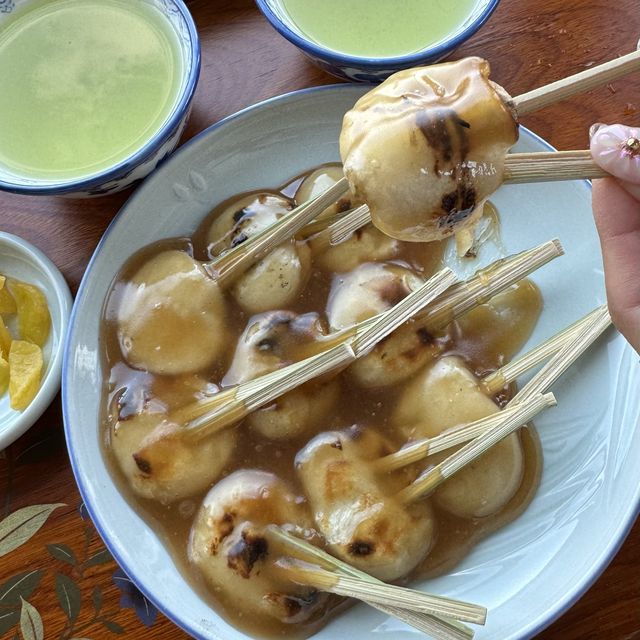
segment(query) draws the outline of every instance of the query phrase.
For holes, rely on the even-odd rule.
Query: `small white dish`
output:
[[[11,234],[0,232],[0,274],[38,286],[46,296],[51,317],[51,331],[43,350],[45,367],[39,391],[27,408],[21,413],[10,408],[8,392],[0,397],[0,452],[28,430],[49,406],[59,390],[62,364],[63,349],[72,303],[72,298],[67,284],[57,267],[38,249],[23,239]]]
[[[66,345],[62,389],[65,430],[70,458],[82,497],[103,540],[128,576],[164,614],[198,640],[251,640],[249,635],[234,628],[207,605],[181,573],[161,539],[123,497],[109,473],[101,448],[100,418],[101,392],[104,382],[100,342],[100,322],[105,296],[122,264],[139,249],[160,239],[192,234],[213,206],[240,192],[273,187],[322,163],[339,161],[338,141],[343,115],[367,89],[345,84],[301,91],[268,100],[225,119],[189,141],[139,188],[110,226],[96,250],[78,292]],[[487,626],[477,630],[476,640],[527,640],[540,633],[587,591],[616,553],[637,516],[640,503],[640,366],[637,355],[620,335],[611,330],[553,387],[560,405],[536,419],[544,453],[544,468],[541,485],[529,508],[518,519],[481,542],[457,567],[437,579],[414,582],[415,588],[488,606]],[[491,198],[501,213],[503,250],[513,254],[558,236],[568,253],[532,276],[544,294],[545,309],[525,351],[604,302],[604,283],[600,251],[591,213],[591,188],[586,181],[504,186]],[[411,640],[424,638],[403,624],[361,604],[340,615],[314,636],[314,640],[371,640]],[[515,152],[552,151],[543,140],[523,128]],[[484,264],[498,257],[486,246],[478,260]]]

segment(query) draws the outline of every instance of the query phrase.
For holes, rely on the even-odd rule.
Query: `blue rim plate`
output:
[[[102,381],[98,323],[105,294],[122,263],[136,250],[160,238],[190,234],[212,206],[242,191],[277,185],[306,169],[339,158],[337,141],[343,114],[365,90],[361,86],[339,85],[295,92],[257,104],[223,120],[191,140],[141,186],[110,225],[93,256],[81,284],[72,315],[63,364],[63,405],[65,430],[73,471],[90,515],[112,554],[145,595],[169,618],[193,636],[205,640],[245,640],[248,636],[234,629],[212,611],[183,579],[156,535],[119,494],[110,477],[101,453],[98,426],[99,388]],[[560,405],[537,420],[545,457],[545,467],[540,488],[528,510],[519,519],[483,541],[450,574],[415,585],[429,591],[489,606],[488,624],[475,635],[478,639],[520,640],[533,637],[561,615],[588,589],[617,552],[637,515],[640,504],[640,394],[640,363],[631,348],[613,331],[607,334],[554,389]],[[595,230],[591,222],[590,187],[586,182],[504,186],[493,199],[502,215],[503,242],[509,252],[520,251],[556,236],[562,240],[568,254],[535,274],[534,279],[544,292],[546,308],[526,349],[546,338],[604,301],[603,274]],[[319,640],[341,637],[363,640],[374,632],[384,640],[416,637],[404,625],[362,605],[337,618],[316,636]],[[516,151],[541,151],[552,147],[524,128]],[[489,249],[479,258],[483,264],[495,258]]]

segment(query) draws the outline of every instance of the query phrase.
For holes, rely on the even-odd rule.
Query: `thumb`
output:
[[[610,125],[594,124],[590,131],[591,141],[590,148],[594,161],[603,169],[619,180],[620,185],[634,197],[640,201],[640,129],[619,124]]]

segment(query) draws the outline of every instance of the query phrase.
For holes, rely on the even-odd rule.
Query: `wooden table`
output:
[[[185,634],[153,609],[119,570],[103,546],[81,506],[64,445],[60,404],[57,399],[34,428],[0,456],[0,519],[21,508],[34,505],[64,503],[49,514],[42,509],[33,511],[31,525],[45,521],[41,529],[15,550],[0,558],[0,584],[10,581],[11,589],[0,589],[0,638],[19,638],[20,595],[34,607],[43,620],[46,639],[107,638],[116,634],[154,640],[185,638]],[[637,0],[504,0],[488,24],[455,55],[476,54],[490,59],[494,77],[514,95],[633,50],[640,35],[640,10]],[[193,113],[185,140],[221,118],[258,101],[296,89],[335,82],[331,77],[312,66],[303,55],[268,26],[251,0],[192,0],[189,4],[199,28],[203,51],[203,68]],[[100,236],[130,193],[124,193],[101,199],[79,201],[0,194],[0,229],[20,235],[44,250],[60,268],[75,291]],[[636,526],[614,561],[584,598],[541,636],[548,640],[629,640],[640,637],[640,524]],[[640,73],[525,118],[523,123],[561,149],[586,148],[588,127],[596,121],[637,123],[640,91]]]

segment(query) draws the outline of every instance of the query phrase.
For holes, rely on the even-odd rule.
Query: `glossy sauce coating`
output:
[[[340,150],[348,180],[356,199],[368,205],[376,227],[391,237],[411,242],[426,242],[444,239],[477,220],[481,213],[483,202],[501,185],[506,152],[518,140],[518,124],[505,92],[489,80],[490,65],[483,59],[472,57],[453,62],[405,70],[395,74],[363,96],[345,116],[340,139]]]
[[[176,499],[162,494],[158,500],[135,492],[119,466],[113,444],[116,427],[125,430],[144,413],[164,417],[195,400],[215,393],[218,388],[248,377],[240,362],[252,362],[245,352],[256,345],[269,351],[268,369],[284,361],[294,360],[313,342],[314,336],[331,331],[326,310],[331,291],[346,276],[329,270],[314,254],[307,285],[287,307],[251,317],[238,303],[232,291],[223,292],[225,301],[227,348],[218,360],[194,374],[162,375],[136,370],[124,361],[117,333],[117,313],[127,281],[156,255],[169,249],[182,249],[202,261],[211,257],[207,236],[212,222],[231,202],[219,204],[192,238],[170,240],[150,247],[131,259],[119,276],[106,303],[102,332],[105,381],[102,424],[106,456],[120,490],[163,539],[190,584],[222,615],[244,631],[260,637],[307,637],[326,624],[337,611],[350,603],[332,596],[316,600],[313,594],[304,595],[304,603],[313,603],[308,616],[303,609],[286,622],[265,612],[241,609],[233,590],[214,588],[203,569],[202,546],[188,546],[195,538],[199,523],[205,522],[201,506],[206,495],[233,495],[233,489],[223,490],[222,479],[245,471],[271,473],[293,507],[278,513],[300,513],[290,525],[308,527],[319,501],[306,488],[294,461],[316,436],[355,428],[368,435],[364,442],[381,440],[385,454],[406,444],[406,434],[393,423],[393,412],[407,383],[369,389],[347,370],[330,383],[333,390],[329,410],[305,430],[283,438],[251,419],[263,412],[263,421],[287,406],[280,401],[232,428],[234,435],[219,478],[207,479],[205,488],[196,488]],[[536,433],[526,428],[517,435],[523,454],[522,482],[505,508],[487,518],[463,519],[443,510],[433,500],[412,510],[410,517],[428,517],[428,541],[415,545],[428,556],[416,563],[405,557],[398,565],[412,570],[399,579],[404,583],[419,575],[434,575],[447,570],[462,558],[478,539],[515,518],[527,506],[537,487],[542,463]],[[542,305],[539,293],[534,286],[524,284],[503,295],[494,311],[487,304],[432,337],[439,353],[459,356],[474,374],[483,375],[501,365],[520,348],[534,326]],[[413,270],[417,278],[425,279],[439,268],[444,246],[397,242],[392,264]],[[394,491],[417,475],[417,468],[389,477],[383,492]],[[302,179],[298,178],[272,195],[292,199]],[[244,345],[242,336],[255,334],[261,339]],[[502,404],[510,393],[506,389],[496,400]],[[287,322],[293,323],[293,331],[282,332]],[[365,521],[358,531],[370,533]],[[382,561],[388,576],[397,578]],[[367,557],[363,557],[361,567],[366,570]],[[311,386],[310,396],[320,395]],[[246,505],[258,502],[247,498]]]

